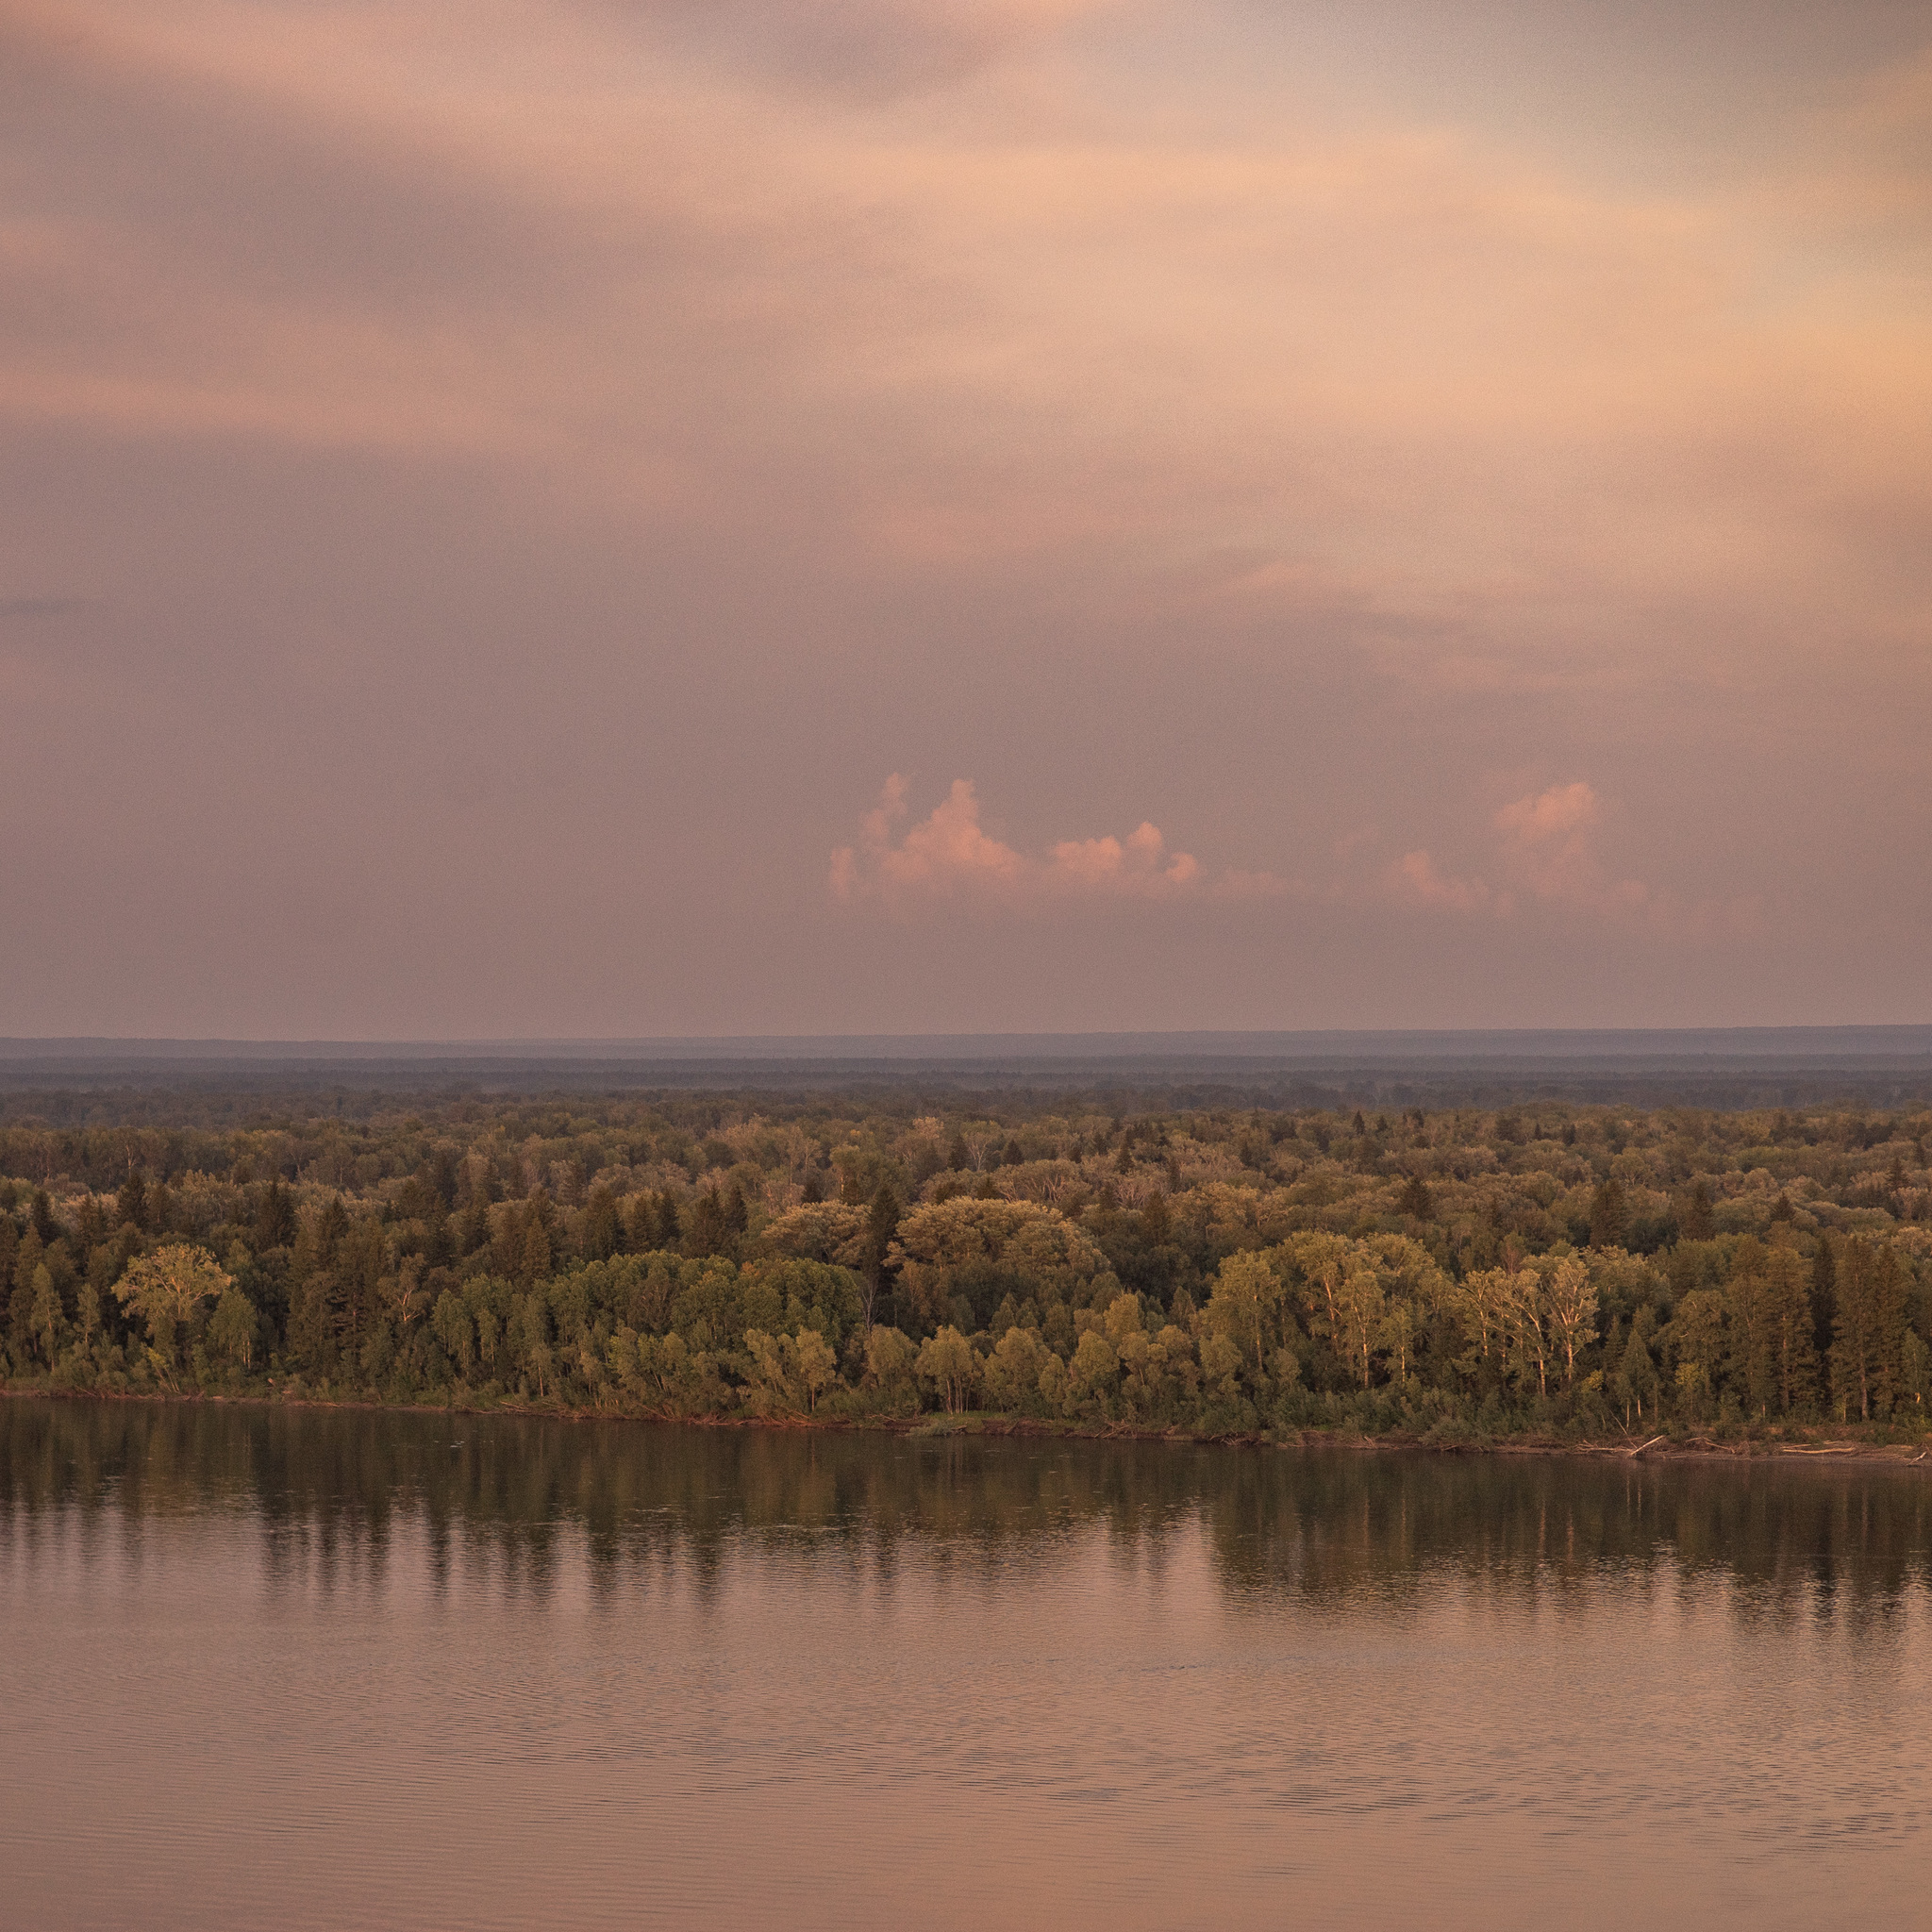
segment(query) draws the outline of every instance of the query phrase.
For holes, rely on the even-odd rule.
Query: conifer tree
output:
[[[692,1205],[683,1241],[683,1251],[688,1257],[701,1257],[718,1255],[723,1251],[728,1239],[725,1209],[715,1186],[705,1191]]]
[[[293,1200],[277,1177],[271,1181],[258,1205],[255,1230],[257,1250],[291,1245],[294,1240],[297,1224]]]
[[[1590,1245],[1601,1249],[1622,1246],[1626,1220],[1626,1198],[1621,1183],[1613,1174],[1601,1182],[1593,1194],[1591,1207]]]
[[[1906,1324],[1906,1291],[1903,1273],[1891,1247],[1876,1248],[1860,1236],[1847,1240],[1837,1284],[1837,1310],[1831,1357],[1833,1393],[1846,1418],[1855,1407],[1860,1421],[1889,1414],[1899,1385],[1900,1359]]]
[[[1141,1231],[1142,1239],[1151,1249],[1167,1246],[1171,1240],[1171,1219],[1167,1196],[1158,1190],[1149,1199],[1141,1215]]]
[[[36,1271],[41,1268],[45,1251],[39,1231],[30,1224],[17,1242],[10,1275],[10,1294],[7,1338],[16,1357],[25,1359],[28,1354]]]
[[[1821,1359],[1827,1357],[1835,1335],[1837,1311],[1836,1286],[1836,1259],[1830,1236],[1821,1230],[1813,1256],[1809,1288],[1809,1300],[1812,1319],[1814,1351]]]
[[[678,1204],[667,1188],[656,1195],[651,1247],[667,1252],[675,1250],[680,1242],[683,1230],[683,1221]]]
[[[1807,1408],[1815,1398],[1817,1364],[1810,1301],[1800,1258],[1788,1245],[1774,1248],[1766,1267],[1773,1367],[1780,1410],[1789,1413]]]
[[[583,1241],[585,1258],[591,1260],[606,1260],[622,1250],[624,1236],[615,1198],[608,1187],[600,1186],[593,1191],[585,1209]]]
[[[881,1184],[871,1204],[860,1258],[859,1269],[864,1296],[864,1324],[868,1335],[874,1324],[875,1306],[890,1281],[889,1253],[901,1220],[901,1206],[889,1185]]]
[[[116,1219],[118,1224],[143,1230],[147,1224],[148,1206],[145,1174],[138,1168],[131,1168],[123,1182],[116,1199]]]
[[[1714,1221],[1712,1198],[1707,1181],[1699,1175],[1687,1200],[1680,1218],[1681,1232],[1684,1239],[1691,1241],[1708,1241],[1714,1236]]]

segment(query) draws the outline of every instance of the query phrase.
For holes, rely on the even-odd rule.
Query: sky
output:
[[[1932,1018],[1932,15],[1888,0],[170,0],[0,1],[0,1034],[403,1039],[1236,1028],[1887,1024]]]

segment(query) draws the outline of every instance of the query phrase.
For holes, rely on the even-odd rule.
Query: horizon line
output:
[[[1828,1024],[1692,1026],[1212,1028],[1143,1030],[912,1033],[775,1033],[464,1038],[294,1038],[166,1035],[0,1035],[0,1061],[127,1058],[468,1059],[614,1058],[629,1060],[885,1059],[1008,1058],[1263,1058],[1502,1053],[1509,1057],[1566,1058],[1581,1050],[1597,1054],[1726,1058],[1747,1048],[1757,1058],[1768,1050],[1807,1058],[1848,1052],[1885,1058],[1932,1057],[1932,1023],[1836,1023]]]

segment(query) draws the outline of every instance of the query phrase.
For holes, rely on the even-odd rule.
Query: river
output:
[[[1916,1922],[1932,1874],[1931,1480],[1922,1472],[764,1431],[367,1411],[0,1401],[0,1918],[10,1927],[1015,1926],[1084,1927],[1806,1927]]]

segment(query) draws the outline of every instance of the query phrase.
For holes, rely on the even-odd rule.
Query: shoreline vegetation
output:
[[[10,1392],[348,1405],[766,1425],[1646,1456],[1783,1456],[1915,1461],[1932,1443],[1932,1110],[1643,1108],[1547,1102],[1495,1109],[1178,1108],[1124,1116],[1091,1097],[1032,1096],[926,1113],[931,1099],[873,1094],[446,1099],[341,1115],[265,1108],[245,1125],[184,1093],[170,1124],[33,1120],[0,1125],[0,1379]]]
[[[837,1418],[827,1415],[724,1413],[697,1415],[603,1407],[532,1407],[507,1400],[499,1403],[401,1401],[367,1396],[286,1395],[276,1391],[128,1391],[13,1383],[0,1389],[0,1398],[62,1401],[502,1417],[571,1423],[632,1422],[663,1426],[796,1433],[886,1434],[924,1441],[958,1439],[1154,1442],[1178,1445],[1357,1452],[1409,1451],[1434,1455],[1607,1457],[1632,1460],[1763,1461],[1786,1456],[1856,1466],[1915,1467],[1932,1476],[1932,1441],[1924,1435],[1882,1430],[1850,1438],[1783,1430],[1724,1437],[1665,1433],[1639,1442],[1523,1433],[1491,1438],[1422,1438],[1397,1430],[1376,1435],[1311,1429],[1212,1435],[1184,1428],[1072,1422],[997,1412]]]

